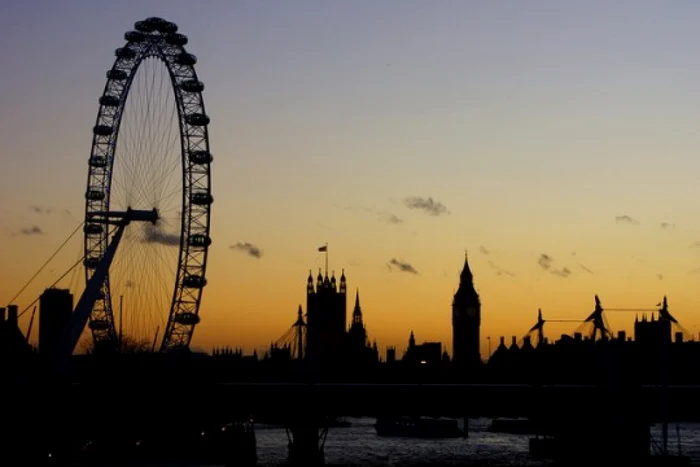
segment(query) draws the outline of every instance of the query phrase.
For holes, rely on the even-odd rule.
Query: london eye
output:
[[[134,29],[125,33],[125,44],[116,49],[114,63],[107,73],[93,132],[85,197],[84,244],[84,267],[86,284],[95,288],[87,319],[95,350],[119,351],[125,335],[134,340],[151,342],[154,351],[188,350],[196,326],[200,320],[200,306],[205,285],[208,249],[210,245],[211,191],[211,161],[208,127],[210,120],[205,111],[202,93],[204,86],[195,72],[196,57],[184,50],[189,38],[179,32],[176,24],[160,18],[152,17],[135,23]],[[109,246],[118,237],[119,248],[116,254]],[[99,267],[106,262],[105,271]]]

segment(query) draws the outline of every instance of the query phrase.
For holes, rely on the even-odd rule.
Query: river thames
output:
[[[375,418],[349,418],[350,427],[330,428],[325,445],[326,464],[330,465],[357,466],[472,465],[507,466],[547,466],[549,462],[531,458],[528,452],[528,441],[531,436],[487,432],[491,419],[473,419],[469,421],[469,434],[468,438],[432,439],[377,437],[374,427]],[[285,465],[287,453],[287,436],[284,428],[256,424],[258,466]],[[674,423],[669,425],[667,446],[670,453],[675,454],[680,450],[685,455],[690,456],[694,464],[700,463],[700,423]],[[661,426],[654,426],[651,430],[653,443],[661,444]]]

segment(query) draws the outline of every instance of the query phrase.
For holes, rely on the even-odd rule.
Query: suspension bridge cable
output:
[[[82,257],[78,260],[67,270],[55,281],[48,287],[50,288],[54,287],[57,284],[73,270],[77,266],[82,263],[84,257]],[[18,314],[18,318],[24,314],[34,305],[40,300],[40,295],[31,303],[24,309]]]
[[[58,248],[49,258],[39,269],[28,281],[20,290],[9,302],[11,304],[15,302],[15,301],[21,294],[30,284],[43,270],[50,262],[81,228],[84,222],[82,220],[79,225]],[[71,269],[75,267],[74,265]]]

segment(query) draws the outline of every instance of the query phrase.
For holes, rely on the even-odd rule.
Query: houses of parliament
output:
[[[359,289],[355,289],[354,302],[349,325],[347,318],[348,286],[345,271],[337,279],[334,272],[328,273],[320,270],[315,278],[310,270],[306,285],[306,320],[300,304],[297,320],[291,332],[271,347],[271,358],[277,358],[303,360],[308,367],[327,373],[334,368],[364,366],[382,361],[389,363],[397,361],[396,349],[388,346],[385,358],[381,358],[376,341],[370,343],[361,308]],[[428,364],[450,361],[455,365],[466,368],[479,366],[482,362],[479,345],[480,339],[481,306],[474,284],[466,253],[458,289],[453,298],[452,311],[453,346],[451,360],[442,342],[425,342],[419,345],[412,330],[401,361]]]

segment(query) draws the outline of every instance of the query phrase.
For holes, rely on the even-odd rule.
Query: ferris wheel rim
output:
[[[159,59],[166,67],[174,96],[178,119],[182,176],[179,245],[177,272],[166,326],[162,336],[160,350],[165,351],[189,348],[194,329],[198,323],[203,288],[206,284],[206,271],[208,252],[211,243],[210,226],[212,197],[211,192],[211,155],[208,130],[209,118],[206,113],[202,93],[204,87],[195,70],[196,57],[186,51],[187,37],[179,33],[175,24],[160,18],[151,17],[135,23],[135,29],[125,33],[126,44],[115,50],[116,59],[107,73],[107,81],[100,97],[97,118],[95,123],[88,166],[87,188],[85,193],[84,262],[86,284],[108,245],[109,228],[91,222],[95,212],[110,212],[113,167],[124,109],[130,95],[130,89],[137,71],[146,58]],[[114,347],[117,342],[109,275],[107,275],[90,315],[89,323],[95,345]]]

